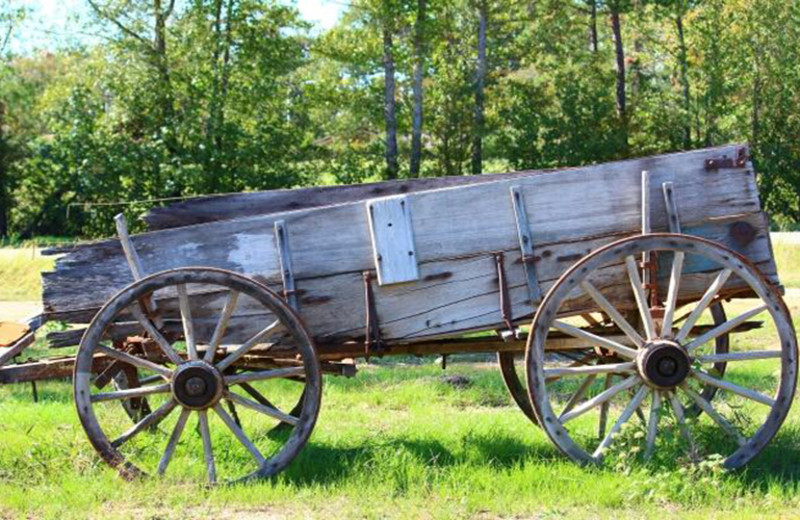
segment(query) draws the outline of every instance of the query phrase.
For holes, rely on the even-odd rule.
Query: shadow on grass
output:
[[[800,427],[791,423],[790,425],[784,425],[775,437],[764,449],[760,454],[741,470],[741,479],[749,487],[760,490],[764,490],[772,484],[778,483],[783,487],[796,487],[800,485]]]
[[[460,446],[453,450],[436,440],[399,438],[367,443],[362,446],[335,446],[311,442],[281,476],[283,480],[300,486],[330,484],[381,473],[398,466],[411,464],[426,469],[443,468],[461,465],[468,465],[477,469],[484,467],[495,469],[509,468],[520,464],[527,459],[539,462],[557,460],[561,457],[554,447],[547,445],[537,446],[521,442],[516,438],[506,435],[469,434],[463,438]]]

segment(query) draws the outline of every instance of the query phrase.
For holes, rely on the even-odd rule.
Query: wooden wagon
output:
[[[309,440],[321,403],[323,374],[354,375],[356,357],[497,352],[502,375],[514,400],[566,455],[580,463],[596,463],[614,454],[615,440],[628,435],[624,445],[649,459],[661,449],[673,457],[673,446],[721,454],[728,469],[743,466],[767,445],[787,415],[796,384],[798,347],[773,260],[767,216],[761,210],[753,167],[744,146],[736,145],[572,169],[268,192],[198,199],[153,211],[146,218],[152,231],[130,237],[123,218],[117,220],[118,238],[49,251],[59,256],[54,272],[44,273],[44,312],[30,327],[55,319],[70,326],[47,336],[52,348],[79,346],[77,356],[10,364],[32,338],[32,332],[0,353],[0,384],[74,374],[75,401],[82,425],[102,458],[127,476],[166,471],[177,450],[210,479],[268,477],[285,469]],[[196,413],[198,435],[183,432]]]

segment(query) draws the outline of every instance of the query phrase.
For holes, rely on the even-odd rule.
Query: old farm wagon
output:
[[[767,217],[761,210],[753,169],[744,146],[730,146],[573,169],[259,193],[194,200],[152,212],[147,218],[151,232],[129,237],[124,220],[118,219],[119,238],[60,249],[55,271],[44,274],[44,313],[36,323],[57,320],[71,325],[48,336],[52,348],[79,346],[77,356],[15,364],[10,362],[32,338],[31,333],[0,353],[0,384],[63,376],[74,368],[75,401],[83,428],[102,458],[128,476],[166,471],[205,474],[209,480],[271,476],[286,468],[307,442],[315,424],[322,399],[322,374],[353,375],[356,357],[497,352],[502,375],[515,401],[566,455],[580,463],[599,462],[613,452],[616,438],[637,429],[626,444],[639,443],[644,458],[679,445],[693,452],[720,453],[729,469],[745,465],[769,443],[788,413],[797,377],[797,344],[790,316],[784,304],[770,244]]]

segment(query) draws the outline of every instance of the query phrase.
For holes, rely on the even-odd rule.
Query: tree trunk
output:
[[[415,55],[415,61],[413,75],[413,100],[412,133],[410,168],[410,176],[414,178],[419,176],[421,163],[422,147],[423,101],[423,85],[425,58],[424,40],[425,36],[424,30],[426,11],[426,0],[417,0],[417,16],[415,24],[414,49]]]
[[[478,174],[482,173],[482,139],[484,131],[484,94],[485,80],[487,68],[486,64],[487,24],[487,5],[485,0],[481,0],[478,6],[478,23],[477,58],[475,89],[474,128],[471,167],[472,174]]]
[[[220,99],[218,107],[218,124],[215,144],[218,154],[223,154],[224,146],[225,107],[229,90],[230,72],[230,61],[232,42],[232,26],[233,8],[234,0],[228,0],[226,11],[225,45],[223,53],[221,88]],[[229,169],[230,179],[229,177],[230,188],[234,188],[236,167],[231,167]]]
[[[385,154],[386,164],[386,179],[397,179],[399,169],[398,162],[396,108],[395,93],[395,66],[393,54],[393,38],[391,20],[383,20],[383,56],[385,91],[384,111],[386,132],[386,150]]]
[[[158,72],[159,86],[161,97],[162,125],[166,127],[170,126],[174,115],[173,98],[172,93],[170,73],[168,64],[166,44],[166,24],[167,20],[171,14],[174,4],[174,0],[170,0],[169,5],[165,11],[162,7],[162,0],[153,0],[154,11],[155,15],[153,48],[155,53],[154,59],[156,68]],[[165,140],[170,151],[174,151],[174,144],[171,137]]]
[[[688,73],[688,66],[687,49],[685,41],[682,14],[680,12],[676,17],[676,25],[679,44],[680,80],[682,88],[684,116],[683,139],[683,149],[691,149],[691,106],[690,87]]]
[[[616,8],[611,7],[611,15],[612,31],[614,36],[614,40],[616,60],[616,101],[617,111],[621,126],[623,151],[627,154],[628,146],[628,122],[626,90],[625,53],[622,39],[620,13]]]
[[[5,238],[8,234],[8,185],[7,162],[7,153],[6,140],[4,132],[5,118],[5,105],[0,100],[0,238]]]
[[[597,16],[597,0],[589,0],[590,8],[590,44],[592,52],[598,52],[598,39]]]

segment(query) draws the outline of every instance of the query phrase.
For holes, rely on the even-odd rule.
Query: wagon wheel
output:
[[[538,419],[530,402],[527,387],[524,382],[524,363],[517,364],[515,352],[498,352],[498,363],[503,381],[509,393],[513,400],[530,420],[539,425]],[[726,321],[726,315],[721,302],[713,302],[709,307],[708,312],[714,325],[720,325]],[[729,334],[725,333],[715,339],[715,354],[724,354],[729,352]],[[716,393],[717,387],[707,384],[700,393],[706,400],[711,401]],[[694,403],[686,411],[687,415],[693,417],[702,413],[702,409]],[[725,372],[726,362],[722,361],[714,365],[715,371],[721,375]],[[579,364],[591,364],[594,360],[588,359]],[[582,360],[576,359],[576,363]]]
[[[596,463],[613,454],[614,443],[621,445],[618,437],[625,437],[625,451],[636,447],[647,459],[654,454],[657,441],[665,457],[675,458],[670,446],[685,448],[694,459],[700,454],[719,453],[728,469],[741,467],[759,453],[775,434],[788,413],[797,378],[797,342],[789,313],[778,292],[746,258],[711,241],[683,235],[653,234],[620,240],[585,257],[568,270],[549,291],[534,317],[526,353],[526,372],[532,405],[549,437],[561,451],[579,463]],[[620,362],[573,368],[553,365],[545,359],[545,345],[551,328],[616,352]],[[667,252],[672,258],[663,324],[655,321],[647,305],[636,258],[646,251]],[[596,336],[569,323],[565,303],[581,295],[582,291],[609,314],[624,333],[623,339]],[[760,301],[744,305],[749,309],[720,324],[700,328],[696,320],[725,287],[726,293],[748,288]],[[773,333],[769,341],[738,335],[727,353],[712,352],[711,341],[756,317],[774,322],[763,329]],[[616,310],[626,302],[635,302],[647,332],[641,336]],[[673,326],[678,295],[701,296],[686,320]],[[606,409],[611,426],[602,438],[597,438],[595,425],[603,419],[601,411]],[[604,388],[596,382],[609,374],[624,374],[623,380]],[[646,427],[629,420],[638,409],[646,411]],[[701,394],[705,386],[715,386],[719,391],[712,403]],[[696,404],[704,413],[694,418],[687,414],[687,403]],[[715,363],[727,362],[724,374],[714,372]],[[585,389],[587,379],[597,380]]]
[[[191,476],[205,473],[209,481],[216,482],[218,474],[228,480],[273,476],[287,466],[305,445],[316,421],[321,397],[321,371],[312,339],[293,310],[277,294],[250,278],[224,270],[205,268],[183,268],[158,273],[137,281],[119,292],[99,311],[85,333],[76,358],[74,388],[79,417],[91,443],[106,462],[128,479],[151,472]],[[103,367],[96,362],[100,354],[136,368],[143,386],[127,390],[96,389],[93,382]],[[128,353],[109,347],[119,327],[137,327],[158,345],[155,354]],[[161,297],[178,295],[174,320],[162,304],[164,328],[174,325],[183,332],[171,335],[156,327],[140,308],[142,299],[154,294]],[[132,426],[118,401],[146,396],[153,411]],[[300,401],[303,406],[295,418],[284,412]],[[290,431],[276,433],[275,425],[289,422]],[[244,314],[246,322],[236,322],[236,308]],[[190,427],[197,416],[196,430]]]

